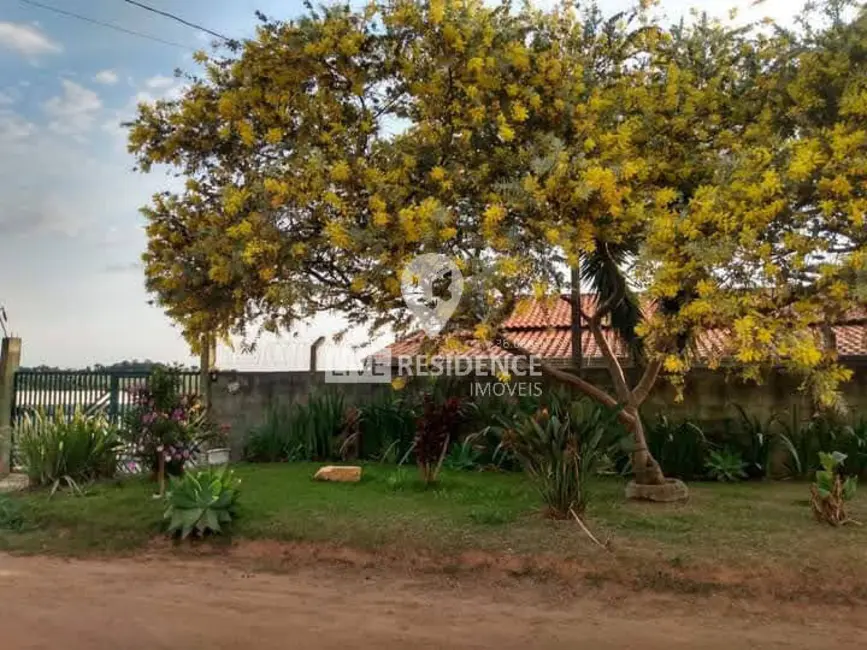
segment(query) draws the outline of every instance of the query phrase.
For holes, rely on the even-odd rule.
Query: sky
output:
[[[168,362],[194,363],[179,331],[157,307],[149,306],[139,259],[146,245],[140,209],[154,192],[172,188],[174,181],[161,172],[144,175],[134,171],[121,122],[133,118],[137,102],[176,95],[181,89],[173,70],[195,71],[192,52],[209,48],[210,36],[120,0],[38,0],[44,4],[171,42],[162,43],[63,16],[18,0],[0,0],[0,303],[7,311],[10,329],[23,340],[22,364],[79,367],[136,358]],[[272,17],[290,19],[304,13],[300,0],[144,0],[150,7],[171,12],[234,39],[253,35],[257,9]],[[265,339],[255,354],[248,356],[221,346],[217,358],[218,367],[251,370],[295,369],[307,367],[309,345],[320,335],[334,334],[344,326],[339,317],[326,315],[278,339]],[[724,17],[732,7],[740,7],[740,20],[769,16],[787,23],[801,3],[797,0],[769,0],[752,9],[750,0],[663,0],[662,9],[674,20],[695,6]],[[364,332],[355,332],[344,344],[326,343],[321,367],[335,367],[355,360],[367,351],[352,351],[348,344],[365,341]],[[613,12],[630,4],[628,0],[601,0],[602,9]]]

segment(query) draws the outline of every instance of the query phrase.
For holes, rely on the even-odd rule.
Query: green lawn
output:
[[[547,521],[540,513],[540,501],[529,482],[520,474],[444,472],[440,486],[426,491],[418,485],[413,467],[402,470],[405,480],[395,482],[396,468],[368,464],[361,484],[331,484],[311,481],[316,464],[238,465],[235,470],[242,479],[241,514],[232,531],[233,539],[267,539],[291,541],[324,541],[365,549],[388,547],[410,553],[415,550],[451,555],[470,550],[561,558],[581,562],[623,562],[634,567],[716,567],[745,572],[788,570],[801,574],[867,576],[867,529],[855,526],[833,529],[814,522],[808,508],[808,485],[801,483],[692,484],[690,502],[678,505],[630,503],[624,500],[622,479],[598,479],[593,485],[594,496],[585,520],[599,538],[612,540],[614,554],[605,554],[582,534],[574,522]],[[18,495],[27,519],[22,531],[0,530],[0,550],[70,554],[121,553],[141,548],[161,532],[163,504],[150,498],[155,485],[136,479],[91,487],[84,498],[62,493],[49,499],[45,492]],[[867,522],[867,499],[862,492],[853,503],[850,514]]]

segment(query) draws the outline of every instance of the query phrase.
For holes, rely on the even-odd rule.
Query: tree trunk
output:
[[[581,301],[580,266],[576,262],[576,266],[571,269],[571,352],[572,364],[576,373],[580,376],[582,375],[583,365],[582,333],[581,312]]]
[[[641,379],[632,391],[628,388],[622,368],[607,343],[600,335],[597,340],[608,362],[609,370],[615,385],[620,384],[617,397],[613,396],[582,378],[543,362],[541,366],[542,372],[553,379],[578,390],[598,403],[611,408],[616,408],[623,403],[628,405],[619,412],[619,420],[634,436],[634,450],[632,454],[632,462],[635,482],[641,485],[662,485],[667,482],[658,463],[652,456],[647,446],[644,428],[639,416],[639,408],[649,394],[659,374],[661,363],[657,360],[651,362],[647,367]],[[528,350],[510,341],[510,352],[531,358],[533,354]]]
[[[637,408],[626,409],[634,417],[631,429],[635,445],[632,455],[632,464],[636,483],[643,485],[662,485],[666,482],[661,468],[648,449],[643,424],[639,416]]]

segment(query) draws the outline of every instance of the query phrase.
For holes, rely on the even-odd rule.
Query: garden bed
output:
[[[862,585],[867,581],[867,527],[832,528],[818,524],[810,514],[808,484],[795,482],[749,482],[736,484],[692,483],[690,501],[685,504],[646,504],[625,502],[621,478],[599,478],[592,481],[593,496],[585,519],[599,539],[611,541],[611,552],[600,550],[571,521],[552,521],[542,516],[539,497],[528,480],[520,474],[444,471],[439,486],[423,489],[414,469],[368,464],[360,484],[323,484],[311,480],[317,465],[308,463],[239,465],[236,472],[242,480],[239,516],[228,537],[197,548],[223,553],[228,543],[241,547],[255,539],[274,542],[263,555],[280,556],[278,549],[343,548],[356,549],[362,562],[417,562],[423,557],[429,568],[511,565],[517,571],[578,576],[590,580],[618,579],[645,586],[700,590],[716,586],[754,588],[786,592],[816,590],[867,598]],[[44,491],[11,496],[22,506],[24,522],[19,531],[0,530],[0,550],[28,553],[54,553],[66,555],[122,554],[154,548],[153,540],[162,534],[164,502],[151,499],[155,485],[138,478],[92,486],[84,497],[63,493],[49,499]],[[858,494],[850,507],[853,518],[867,521],[867,501]]]

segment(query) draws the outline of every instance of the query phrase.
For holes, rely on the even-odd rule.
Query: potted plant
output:
[[[205,440],[209,446],[204,453],[207,466],[219,466],[228,465],[230,458],[230,448],[227,446],[229,425],[223,424],[216,428],[211,425],[203,423],[201,429],[205,436]]]

